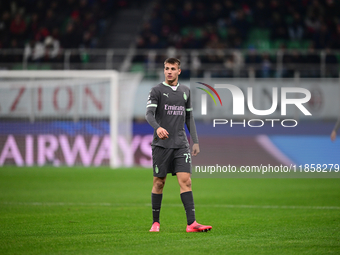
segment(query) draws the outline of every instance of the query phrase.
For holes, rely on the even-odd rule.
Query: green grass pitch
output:
[[[150,169],[137,168],[112,170],[108,168],[54,167],[22,167],[0,167],[0,254],[231,254],[340,254],[340,179],[193,179],[193,185],[197,222],[214,226],[211,232],[204,233],[185,233],[186,221],[184,209],[180,201],[179,188],[176,178],[169,175],[165,186],[161,214],[161,231],[157,233],[148,233],[152,221],[150,203],[152,179],[152,173]]]

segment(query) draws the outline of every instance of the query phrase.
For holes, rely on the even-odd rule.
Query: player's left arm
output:
[[[331,136],[331,140],[334,141],[335,141],[337,134],[337,132],[340,127],[340,117],[339,117],[335,125],[335,126],[332,131]]]
[[[200,151],[198,137],[195,123],[192,111],[190,95],[190,92],[186,103],[186,125],[190,133],[190,135],[193,141],[192,152],[192,156],[196,156]]]

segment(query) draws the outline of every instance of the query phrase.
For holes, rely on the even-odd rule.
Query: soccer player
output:
[[[339,117],[333,130],[331,134],[331,140],[334,141],[335,141],[337,134],[337,130],[339,129],[340,125],[340,117]]]
[[[146,119],[150,125],[154,128],[154,134],[152,144],[153,172],[152,202],[153,222],[150,232],[159,232],[160,224],[159,218],[163,193],[163,189],[168,172],[176,176],[180,187],[180,196],[185,209],[187,220],[186,232],[201,232],[210,230],[212,226],[205,226],[197,223],[195,217],[195,211],[191,183],[191,155],[195,156],[200,152],[197,134],[191,107],[190,92],[189,88],[183,85],[178,83],[178,77],[181,73],[180,64],[180,60],[173,58],[167,58],[164,63],[164,69],[165,81],[152,88],[147,101]],[[193,140],[192,153],[190,156],[190,149],[185,130],[184,123],[187,127]]]

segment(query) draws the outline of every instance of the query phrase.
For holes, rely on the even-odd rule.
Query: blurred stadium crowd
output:
[[[299,73],[303,77],[338,76],[337,64],[340,58],[334,51],[340,49],[340,2],[332,0],[250,0],[234,1],[230,0],[216,1],[207,0],[193,1],[185,1],[175,0],[170,2],[158,1],[154,8],[150,19],[145,23],[137,41],[137,48],[142,49],[196,49],[201,52],[206,50],[206,54],[189,55],[188,62],[195,63],[199,67],[203,63],[212,69],[212,76],[219,77],[248,76],[248,69],[253,67],[256,77],[294,77],[294,73],[298,66],[304,69]],[[138,56],[133,60],[137,62],[150,62],[150,57]],[[156,63],[161,62],[164,56],[154,57]],[[237,49],[226,54],[225,49]],[[278,50],[282,50],[282,54],[278,56]],[[247,66],[247,70],[243,69],[243,74],[241,69]],[[281,70],[277,69],[280,64]]]
[[[143,48],[166,48],[170,46],[178,48],[196,49],[203,48],[231,48],[238,49],[247,47],[264,48],[277,48],[286,46],[300,48],[308,47],[312,43],[316,49],[323,49],[328,47],[336,49],[340,49],[340,5],[338,1],[328,0],[250,0],[234,1],[230,0],[216,1],[209,0],[189,1],[174,0],[170,1],[158,1],[153,10],[151,19],[145,24],[138,40],[138,47]],[[260,38],[261,44],[257,43]]]
[[[131,71],[155,70],[166,56],[173,55],[182,58],[184,72],[181,76],[188,77],[193,75],[201,77],[205,70],[211,70],[211,76],[220,77],[248,77],[252,68],[256,77],[293,77],[296,70],[300,71],[301,77],[339,77],[338,64],[340,60],[340,2],[333,0],[244,0],[237,1],[229,0],[166,1],[161,0],[144,1],[153,3],[140,32],[134,35],[136,52],[131,61]],[[137,0],[10,0],[0,2],[0,52],[0,63],[59,63],[51,68],[66,68],[61,63],[87,63],[91,61],[98,61],[99,57],[90,59],[88,53],[82,54],[83,49],[100,49],[105,39],[105,34],[109,33],[108,25],[120,10],[128,8],[131,3],[142,3]],[[114,56],[121,54],[116,63],[120,64],[127,55],[126,51],[116,51]],[[77,49],[68,60],[65,49]],[[9,52],[16,49],[21,49],[20,53],[10,54]],[[104,55],[103,59],[110,59],[109,53]],[[1,68],[17,68],[11,66]],[[75,68],[89,68],[89,66]],[[92,56],[97,56],[93,51]]]
[[[99,46],[99,41],[107,26],[107,20],[113,16],[119,9],[128,6],[128,0],[56,0],[52,1],[36,0],[10,0],[8,1],[0,1],[1,18],[0,21],[0,49],[12,49],[25,48],[25,54],[30,56],[30,60],[37,61],[35,60],[52,62],[57,60],[60,48],[66,49],[73,48],[95,48]],[[5,60],[11,62],[20,62],[23,56],[8,55]]]

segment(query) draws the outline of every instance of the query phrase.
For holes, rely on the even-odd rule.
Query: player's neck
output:
[[[165,80],[165,83],[170,86],[177,86],[178,84],[178,79],[177,79],[173,81]]]

